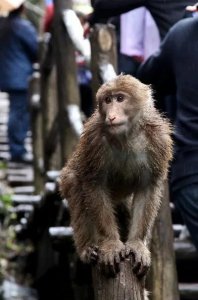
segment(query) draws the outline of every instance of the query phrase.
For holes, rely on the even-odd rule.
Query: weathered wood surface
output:
[[[92,89],[94,97],[96,93],[102,82],[102,79],[100,75],[100,67],[105,64],[110,63],[114,68],[116,73],[117,71],[117,58],[116,41],[115,30],[113,25],[107,24],[109,25],[103,24],[96,24],[93,29],[90,37],[91,47],[91,60],[92,82]]]
[[[144,300],[144,280],[140,282],[133,273],[132,268],[132,262],[128,259],[121,263],[121,269],[115,278],[108,278],[105,276],[97,265],[92,268],[92,274],[94,289],[94,293],[95,297],[94,300]]]
[[[103,275],[101,271],[97,266],[93,268],[92,272],[94,292],[95,296],[95,300],[144,300],[143,290],[144,282],[139,282],[138,280],[134,275],[132,269],[132,262],[128,260],[121,263],[121,270],[115,278],[108,278]],[[92,81],[92,88],[94,96],[104,79],[101,73],[102,68],[108,65],[112,66],[114,73],[116,73],[117,69],[116,43],[115,32],[114,27],[111,25],[99,24],[94,27],[91,36],[92,60],[91,65],[93,78]],[[112,78],[106,78],[107,80]]]
[[[148,278],[149,280],[149,289],[151,292],[150,300],[179,300],[179,295],[177,277],[175,259],[175,255],[173,247],[173,233],[169,200],[168,187],[166,183],[164,191],[164,194],[162,198],[162,202],[159,214],[154,227],[152,243],[152,263],[150,273]]]
[[[43,145],[44,149],[44,167],[45,171],[55,168],[56,169],[61,168],[60,159],[60,138],[58,124],[58,114],[57,99],[56,82],[57,78],[56,74],[54,50],[53,35],[49,42],[44,44],[43,49],[41,65],[41,96],[42,118],[42,133],[44,141]]]
[[[41,112],[40,95],[40,73],[38,72],[34,72],[30,82],[29,89],[29,96],[30,100],[32,124],[31,125],[33,141],[33,153],[34,161],[33,159],[34,177],[34,181],[35,191],[36,193],[40,193],[42,191],[43,187],[44,178],[43,177],[43,140],[41,128],[42,128],[42,116]]]
[[[72,2],[69,0],[65,1],[61,0],[56,0],[54,3],[55,7],[54,26],[53,34],[56,47],[55,48],[55,58],[57,74],[58,107],[58,114],[60,138],[61,152],[61,165],[63,166],[66,160],[70,155],[73,151],[79,137],[75,135],[75,134],[70,122],[67,109],[68,105],[80,105],[80,97],[77,79],[77,69],[75,57],[75,50],[65,26],[64,26],[62,13],[63,9],[72,9]]]

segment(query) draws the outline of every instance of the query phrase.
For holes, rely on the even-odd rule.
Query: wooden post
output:
[[[140,281],[137,278],[133,273],[132,268],[132,263],[128,258],[126,261],[121,263],[121,269],[115,278],[108,278],[102,274],[100,270],[97,265],[92,268],[92,274],[94,290],[94,300],[144,300],[144,280]]]
[[[33,155],[34,179],[35,193],[38,194],[43,190],[44,183],[43,172],[43,141],[41,129],[42,125],[41,105],[40,100],[40,74],[37,70],[36,72],[34,72],[30,81],[29,88],[30,107],[31,111],[32,127],[33,151]]]
[[[144,300],[144,281],[139,281],[133,273],[132,268],[132,263],[130,260],[126,260],[121,263],[121,269],[115,278],[108,278],[103,274],[98,265],[92,267],[92,271],[93,285],[94,290],[95,300]],[[94,28],[91,35],[92,63],[92,77],[93,75],[92,86],[94,95],[103,81],[101,74],[101,67],[110,64],[113,68],[116,73],[117,69],[116,41],[114,26],[111,25],[98,24]]]
[[[102,83],[102,79],[100,75],[100,67],[105,64],[109,63],[110,64],[114,67],[116,73],[117,71],[117,60],[116,39],[114,27],[114,26],[110,24],[96,24],[93,29],[90,37],[91,45],[91,59],[92,81],[92,87],[93,95],[95,95],[98,89]]]
[[[80,97],[78,85],[77,80],[77,70],[75,58],[75,54],[74,47],[72,43],[63,21],[63,14],[62,16],[63,9],[71,9],[72,5],[71,0],[54,0],[55,9],[54,26],[54,31],[53,31],[55,46],[55,58],[57,70],[57,79],[58,101],[58,105],[59,115],[58,117],[60,133],[61,155],[61,160],[62,166],[68,157],[73,151],[77,141],[79,137],[75,134],[70,122],[67,109],[68,105],[75,105],[79,106],[80,102]]]
[[[63,166],[60,163],[60,154],[59,150],[60,138],[58,127],[58,114],[56,86],[56,71],[54,61],[55,57],[54,56],[54,45],[52,37],[49,42],[43,47],[43,51],[41,67],[41,94],[42,114],[43,118],[42,127],[43,136],[44,144],[43,142],[44,150],[43,148],[44,156],[44,166],[45,172],[51,169],[59,169]]]
[[[175,259],[175,255],[173,247],[173,233],[169,200],[168,184],[166,183],[160,211],[154,228],[153,235],[151,250],[152,254],[152,263],[150,273],[148,276],[149,280],[149,289],[151,292],[150,300],[179,300],[179,295],[177,277]]]

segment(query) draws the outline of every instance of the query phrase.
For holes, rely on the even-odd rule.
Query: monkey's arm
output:
[[[127,242],[126,245],[126,252],[127,256],[131,251],[134,256],[134,260],[135,260],[133,268],[136,273],[141,276],[145,274],[148,269],[150,265],[150,253],[147,247],[150,240],[151,232],[160,204],[162,182],[160,181],[154,186],[148,187],[144,190],[138,192],[134,195],[133,204],[132,219]]]
[[[120,241],[120,237],[118,229],[113,206],[110,198],[107,192],[103,188],[96,186],[89,187],[89,189],[86,194],[87,202],[87,208],[90,218],[92,221],[95,228],[95,241],[99,248],[102,255],[106,256],[107,261],[108,259],[107,255],[111,256],[113,251],[115,255],[119,252],[124,249],[123,243]]]
[[[60,178],[59,187],[60,185],[60,191],[63,197],[65,197],[68,201],[70,213],[71,220],[71,224],[74,230],[74,238],[76,249],[82,261],[86,262],[90,262],[91,260],[96,258],[97,254],[94,247],[91,247],[94,245],[93,232],[93,225],[89,216],[86,209],[84,201],[84,195],[82,189],[80,188],[81,184],[76,175],[76,173],[70,166],[66,166],[62,171]]]
[[[99,187],[85,183],[81,185],[82,189],[79,189],[79,183],[74,189],[74,185],[71,190],[71,194],[69,200],[69,204],[70,208],[72,225],[74,229],[74,238],[78,254],[84,262],[90,262],[98,259],[105,271],[113,273],[117,272],[121,257],[124,257],[125,253],[124,252],[125,248],[123,243],[121,242],[115,218],[114,211],[108,195]]]

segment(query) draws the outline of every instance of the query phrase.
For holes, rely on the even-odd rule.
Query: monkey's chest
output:
[[[141,152],[136,155],[132,153],[128,154],[120,155],[118,153],[112,162],[107,174],[108,186],[111,192],[119,193],[128,195],[138,189],[145,188],[146,185],[149,185],[151,176],[151,172],[148,164],[147,159],[146,153]]]

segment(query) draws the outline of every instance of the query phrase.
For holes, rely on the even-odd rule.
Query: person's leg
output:
[[[190,233],[193,242],[197,249],[198,251],[198,183],[196,184],[192,184],[182,188],[183,189],[179,189],[173,193],[173,199],[176,206],[181,214],[184,221]]]
[[[10,109],[8,125],[8,135],[9,143],[11,158],[12,159],[20,160],[26,152],[25,146],[24,144],[26,135],[29,128],[29,120],[30,118],[28,106],[28,102],[27,91],[13,91],[9,93],[10,103]]]

